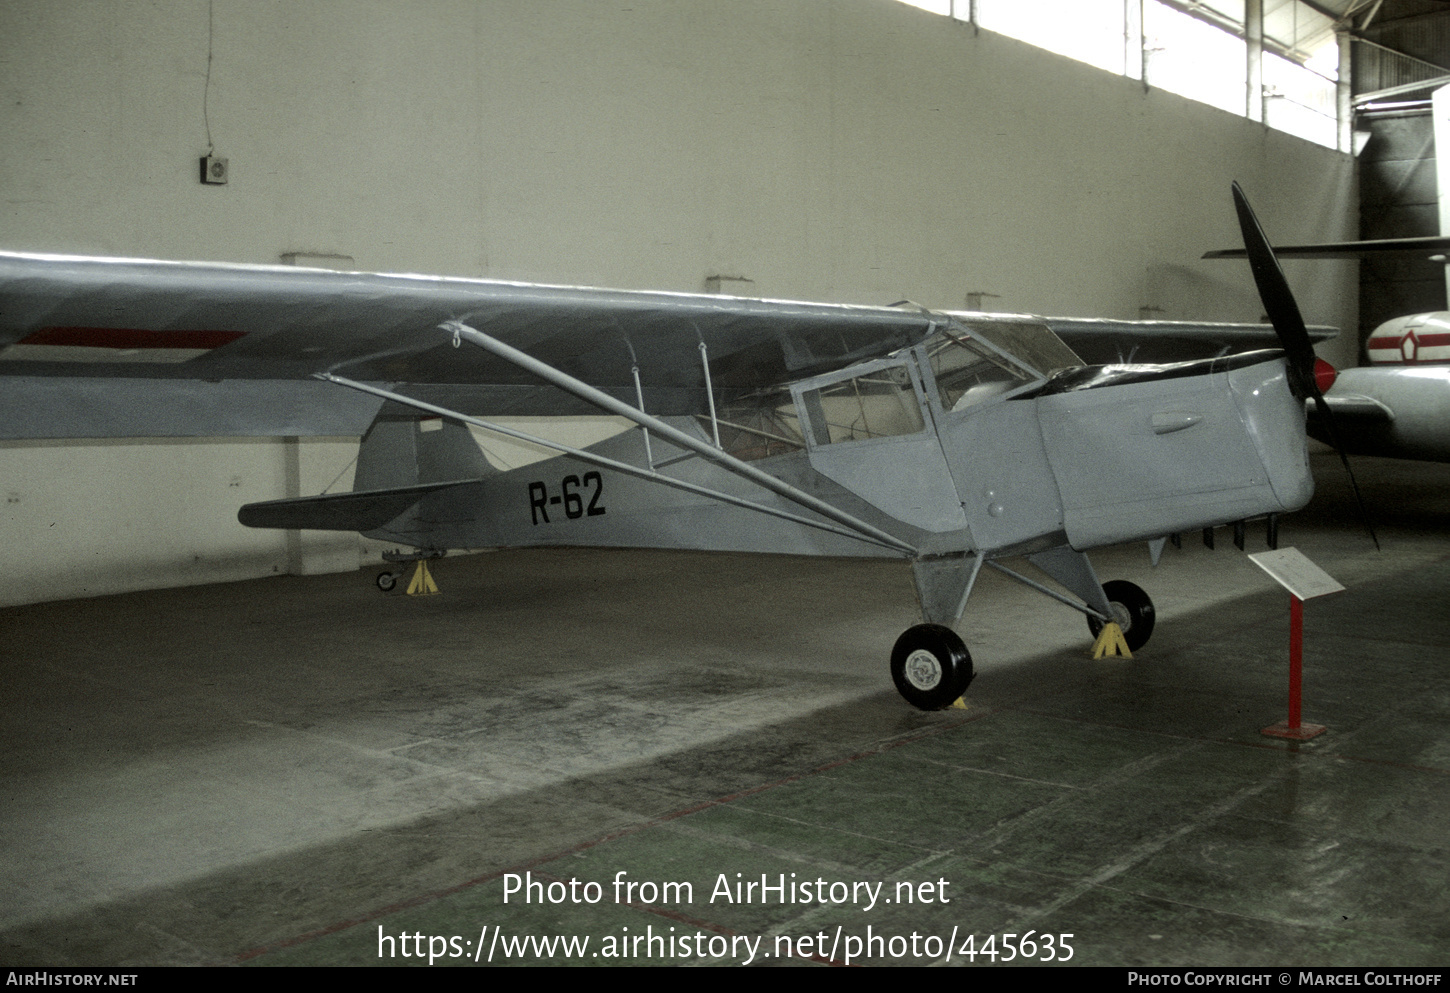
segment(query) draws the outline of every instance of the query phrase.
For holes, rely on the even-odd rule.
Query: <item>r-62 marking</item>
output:
[[[565,476],[561,482],[559,495],[549,496],[547,484],[541,481],[530,482],[528,486],[532,523],[536,526],[540,523],[549,524],[548,507],[562,504],[566,518],[573,520],[581,517],[604,515],[607,509],[599,503],[603,491],[602,475],[597,471],[589,471],[581,477],[574,475]],[[581,487],[592,488],[592,495],[586,507],[583,495],[579,491]]]

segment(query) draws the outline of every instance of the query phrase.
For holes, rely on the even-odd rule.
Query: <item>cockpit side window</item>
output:
[[[800,406],[811,431],[811,441],[817,446],[915,434],[924,431],[926,426],[919,396],[906,363],[897,363],[814,389],[801,391],[799,395]]]
[[[795,387],[796,412],[812,446],[832,445],[922,433],[927,427],[921,390],[907,361],[883,360],[860,366],[856,373]]]
[[[921,394],[906,362],[881,363],[861,373],[811,389],[798,389],[794,398],[789,387],[781,386],[721,401],[717,413],[721,444],[726,452],[747,462],[803,450],[806,446],[806,431],[813,446],[910,435],[926,430]],[[700,415],[701,424],[708,433],[711,426],[708,416]]]

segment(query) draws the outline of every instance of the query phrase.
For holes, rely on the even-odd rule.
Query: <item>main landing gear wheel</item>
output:
[[[386,571],[378,574],[375,581],[379,590],[386,593],[392,591],[395,587],[399,576],[395,573]]]
[[[1155,611],[1152,601],[1144,591],[1134,583],[1118,580],[1105,583],[1103,589],[1109,602],[1114,619],[1122,630],[1129,650],[1135,652],[1148,642],[1153,630],[1155,621]],[[1089,615],[1087,622],[1094,639],[1101,631],[1105,623]]]
[[[903,697],[914,706],[923,710],[938,710],[949,706],[963,694],[975,675],[970,654],[960,637],[948,627],[934,624],[921,624],[908,629],[897,641],[891,654],[891,670],[894,683]]]

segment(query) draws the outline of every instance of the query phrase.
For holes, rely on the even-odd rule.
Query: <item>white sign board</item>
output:
[[[1342,591],[1346,588],[1293,547],[1248,555],[1249,560],[1262,569],[1298,599],[1305,600]]]

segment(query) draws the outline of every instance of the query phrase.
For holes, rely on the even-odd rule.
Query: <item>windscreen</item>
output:
[[[960,334],[945,333],[928,341],[927,350],[942,406],[946,412],[957,411],[1004,394],[1016,387],[1038,379],[1031,371]]]

